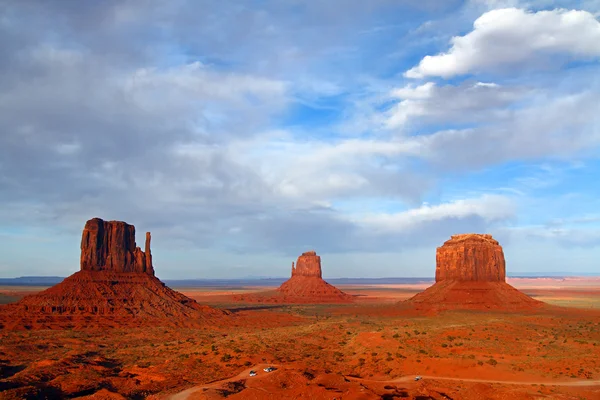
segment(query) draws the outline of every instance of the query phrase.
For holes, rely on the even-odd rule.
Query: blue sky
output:
[[[598,207],[600,166],[600,1],[407,0],[251,1],[112,1],[105,2],[51,1],[5,2],[0,8],[0,250],[0,276],[67,275],[78,270],[80,233],[86,220],[93,217],[126,221],[137,226],[139,242],[144,231],[152,231],[155,268],[161,278],[234,278],[254,276],[287,276],[291,262],[302,252],[313,248],[323,257],[324,277],[434,276],[436,248],[453,234],[469,232],[492,233],[505,248],[508,274],[575,275],[600,273],[600,212]]]

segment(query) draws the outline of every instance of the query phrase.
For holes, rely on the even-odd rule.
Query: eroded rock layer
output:
[[[495,282],[505,282],[505,262],[503,250],[499,243],[488,234],[462,234],[460,235],[453,235],[450,240],[446,241],[441,247],[437,248],[436,257],[436,283],[447,280],[464,281]]]
[[[146,233],[145,253],[135,243],[135,227],[121,221],[105,221],[99,218],[94,218],[86,222],[82,235],[81,246],[81,256],[80,265],[82,271],[101,271],[124,272],[143,273],[154,275],[150,250],[150,232]]]
[[[449,280],[436,283],[432,286],[408,300],[416,309],[433,310],[456,310],[460,309],[469,310],[512,311],[523,311],[543,307],[544,303],[530,297],[505,282],[454,281]]]
[[[292,265],[292,271],[291,276],[315,277],[322,278],[321,260],[320,256],[316,255],[316,251],[308,251],[299,256],[295,267],[293,262]]]

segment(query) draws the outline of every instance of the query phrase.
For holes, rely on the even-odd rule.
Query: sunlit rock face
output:
[[[292,277],[297,276],[315,277],[322,278],[321,260],[320,256],[316,255],[316,251],[308,251],[299,256],[296,263],[295,268],[292,262]]]
[[[448,281],[505,282],[505,260],[503,250],[499,243],[488,234],[462,234],[454,235],[440,247],[436,250],[436,282]]]

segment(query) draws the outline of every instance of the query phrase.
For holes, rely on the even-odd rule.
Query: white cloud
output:
[[[432,206],[423,204],[421,207],[397,213],[373,214],[364,216],[356,219],[356,223],[379,232],[404,232],[413,230],[424,224],[439,223],[448,220],[458,220],[473,217],[477,217],[488,223],[506,220],[512,218],[516,215],[516,207],[512,199],[506,196],[486,194],[478,198],[463,199]]]
[[[492,165],[510,160],[533,160],[548,157],[567,159],[597,149],[600,144],[600,117],[597,106],[600,97],[595,89],[580,93],[549,99],[544,98],[532,100],[533,104],[525,108],[512,110],[489,125],[483,124],[474,128],[442,130],[429,135],[413,136],[411,140],[417,142],[421,157],[442,168],[463,169]]]
[[[261,100],[281,100],[286,94],[286,82],[245,74],[219,72],[199,62],[192,63],[161,71],[154,68],[144,68],[136,70],[127,81],[125,85],[127,92],[135,93],[142,91],[139,97],[143,98],[148,96],[148,90],[152,89],[164,96],[174,93],[178,96],[189,95],[192,99],[209,97],[213,100],[217,99],[228,101],[247,101],[245,97],[249,95]]]
[[[578,228],[563,228],[551,227],[540,225],[513,227],[505,230],[514,240],[526,241],[536,239],[569,247],[575,246],[586,247],[600,247],[600,227]]]
[[[400,140],[350,139],[332,142],[314,141],[302,142],[288,134],[277,140],[238,142],[232,143],[229,151],[232,157],[236,154],[239,161],[252,168],[265,180],[275,193],[292,202],[307,202],[314,204],[345,196],[359,196],[370,197],[384,195],[413,199],[418,198],[429,184],[426,178],[405,168],[404,162],[409,157],[417,157],[421,152],[420,143],[404,139]]]
[[[389,129],[399,128],[417,118],[426,118],[428,122],[447,122],[484,120],[488,122],[491,118],[504,114],[503,107],[517,100],[522,97],[524,90],[520,89],[504,87],[494,83],[483,82],[467,83],[456,86],[450,85],[438,86],[431,81],[419,86],[408,85],[404,87],[395,89],[391,93],[391,97],[401,100],[386,112],[384,126]]]
[[[550,11],[531,12],[515,8],[506,8],[489,11],[480,16],[474,23],[472,31],[464,36],[452,37],[452,46],[448,52],[432,56],[425,56],[417,66],[405,72],[405,76],[411,78],[422,78],[428,76],[439,76],[444,78],[512,66],[524,66],[531,63],[552,62],[551,56],[563,56],[578,59],[588,59],[600,57],[600,22],[588,11],[557,9]]]

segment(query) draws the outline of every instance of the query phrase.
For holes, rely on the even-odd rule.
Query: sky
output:
[[[436,248],[455,233],[490,233],[504,246],[508,275],[599,275],[600,267],[600,1],[406,0],[253,0],[241,1],[181,0],[109,0],[101,2],[70,0],[3,0],[0,7],[0,277],[67,275],[79,270],[80,233],[87,219],[123,220],[136,226],[138,243],[143,245],[143,232],[151,231],[156,274],[163,279],[285,277],[297,255],[314,248],[322,257],[324,277],[433,277]]]

